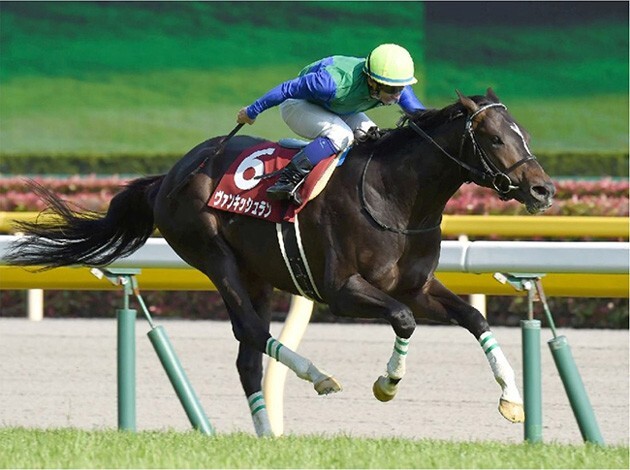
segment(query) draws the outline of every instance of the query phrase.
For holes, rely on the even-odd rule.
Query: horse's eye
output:
[[[503,142],[499,136],[493,136],[491,140],[493,145],[502,145],[503,143]]]

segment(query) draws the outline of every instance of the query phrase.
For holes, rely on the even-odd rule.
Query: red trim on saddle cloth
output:
[[[298,150],[284,148],[273,142],[263,142],[242,152],[231,165],[219,182],[208,202],[208,206],[217,209],[267,220],[276,223],[284,221],[293,222],[295,215],[301,211],[306,204],[316,184],[331,164],[335,162],[335,155],[326,158],[316,165],[299,189],[304,202],[299,208],[291,204],[286,210],[287,201],[272,201],[266,198],[266,190],[275,183],[279,175],[265,179],[256,179],[256,177],[284,168]]]

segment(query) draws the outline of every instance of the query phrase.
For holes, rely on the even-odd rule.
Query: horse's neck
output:
[[[396,171],[383,172],[386,187],[397,201],[401,210],[408,214],[410,224],[429,224],[440,217],[448,201],[464,182],[464,177],[460,167],[433,144],[422,139],[418,136],[389,162]],[[438,144],[452,156],[458,157],[461,132],[460,126],[455,123],[440,133],[435,139]]]

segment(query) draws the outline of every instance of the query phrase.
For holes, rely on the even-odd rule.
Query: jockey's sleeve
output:
[[[270,90],[247,108],[247,113],[250,118],[254,119],[265,110],[278,105],[290,98],[308,100],[317,103],[325,103],[331,100],[336,94],[336,84],[328,72],[323,70],[313,73],[309,73],[291,80],[284,82]]]
[[[403,110],[409,114],[413,114],[415,111],[427,109],[420,101],[416,96],[411,86],[408,85],[404,87],[399,100],[398,103]]]

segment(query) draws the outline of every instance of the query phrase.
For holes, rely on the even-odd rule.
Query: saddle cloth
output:
[[[284,168],[299,150],[295,148],[286,148],[277,143],[267,141],[247,149],[238,156],[221,179],[209,200],[207,205],[212,208],[262,219],[276,223],[284,221],[293,222],[295,215],[301,211],[308,201],[314,199],[324,188],[331,176],[337,163],[345,153],[328,157],[317,164],[300,187],[299,191],[304,202],[298,207],[283,201],[273,201],[267,198],[265,191],[277,181],[279,174],[268,178],[260,178],[262,176]]]

